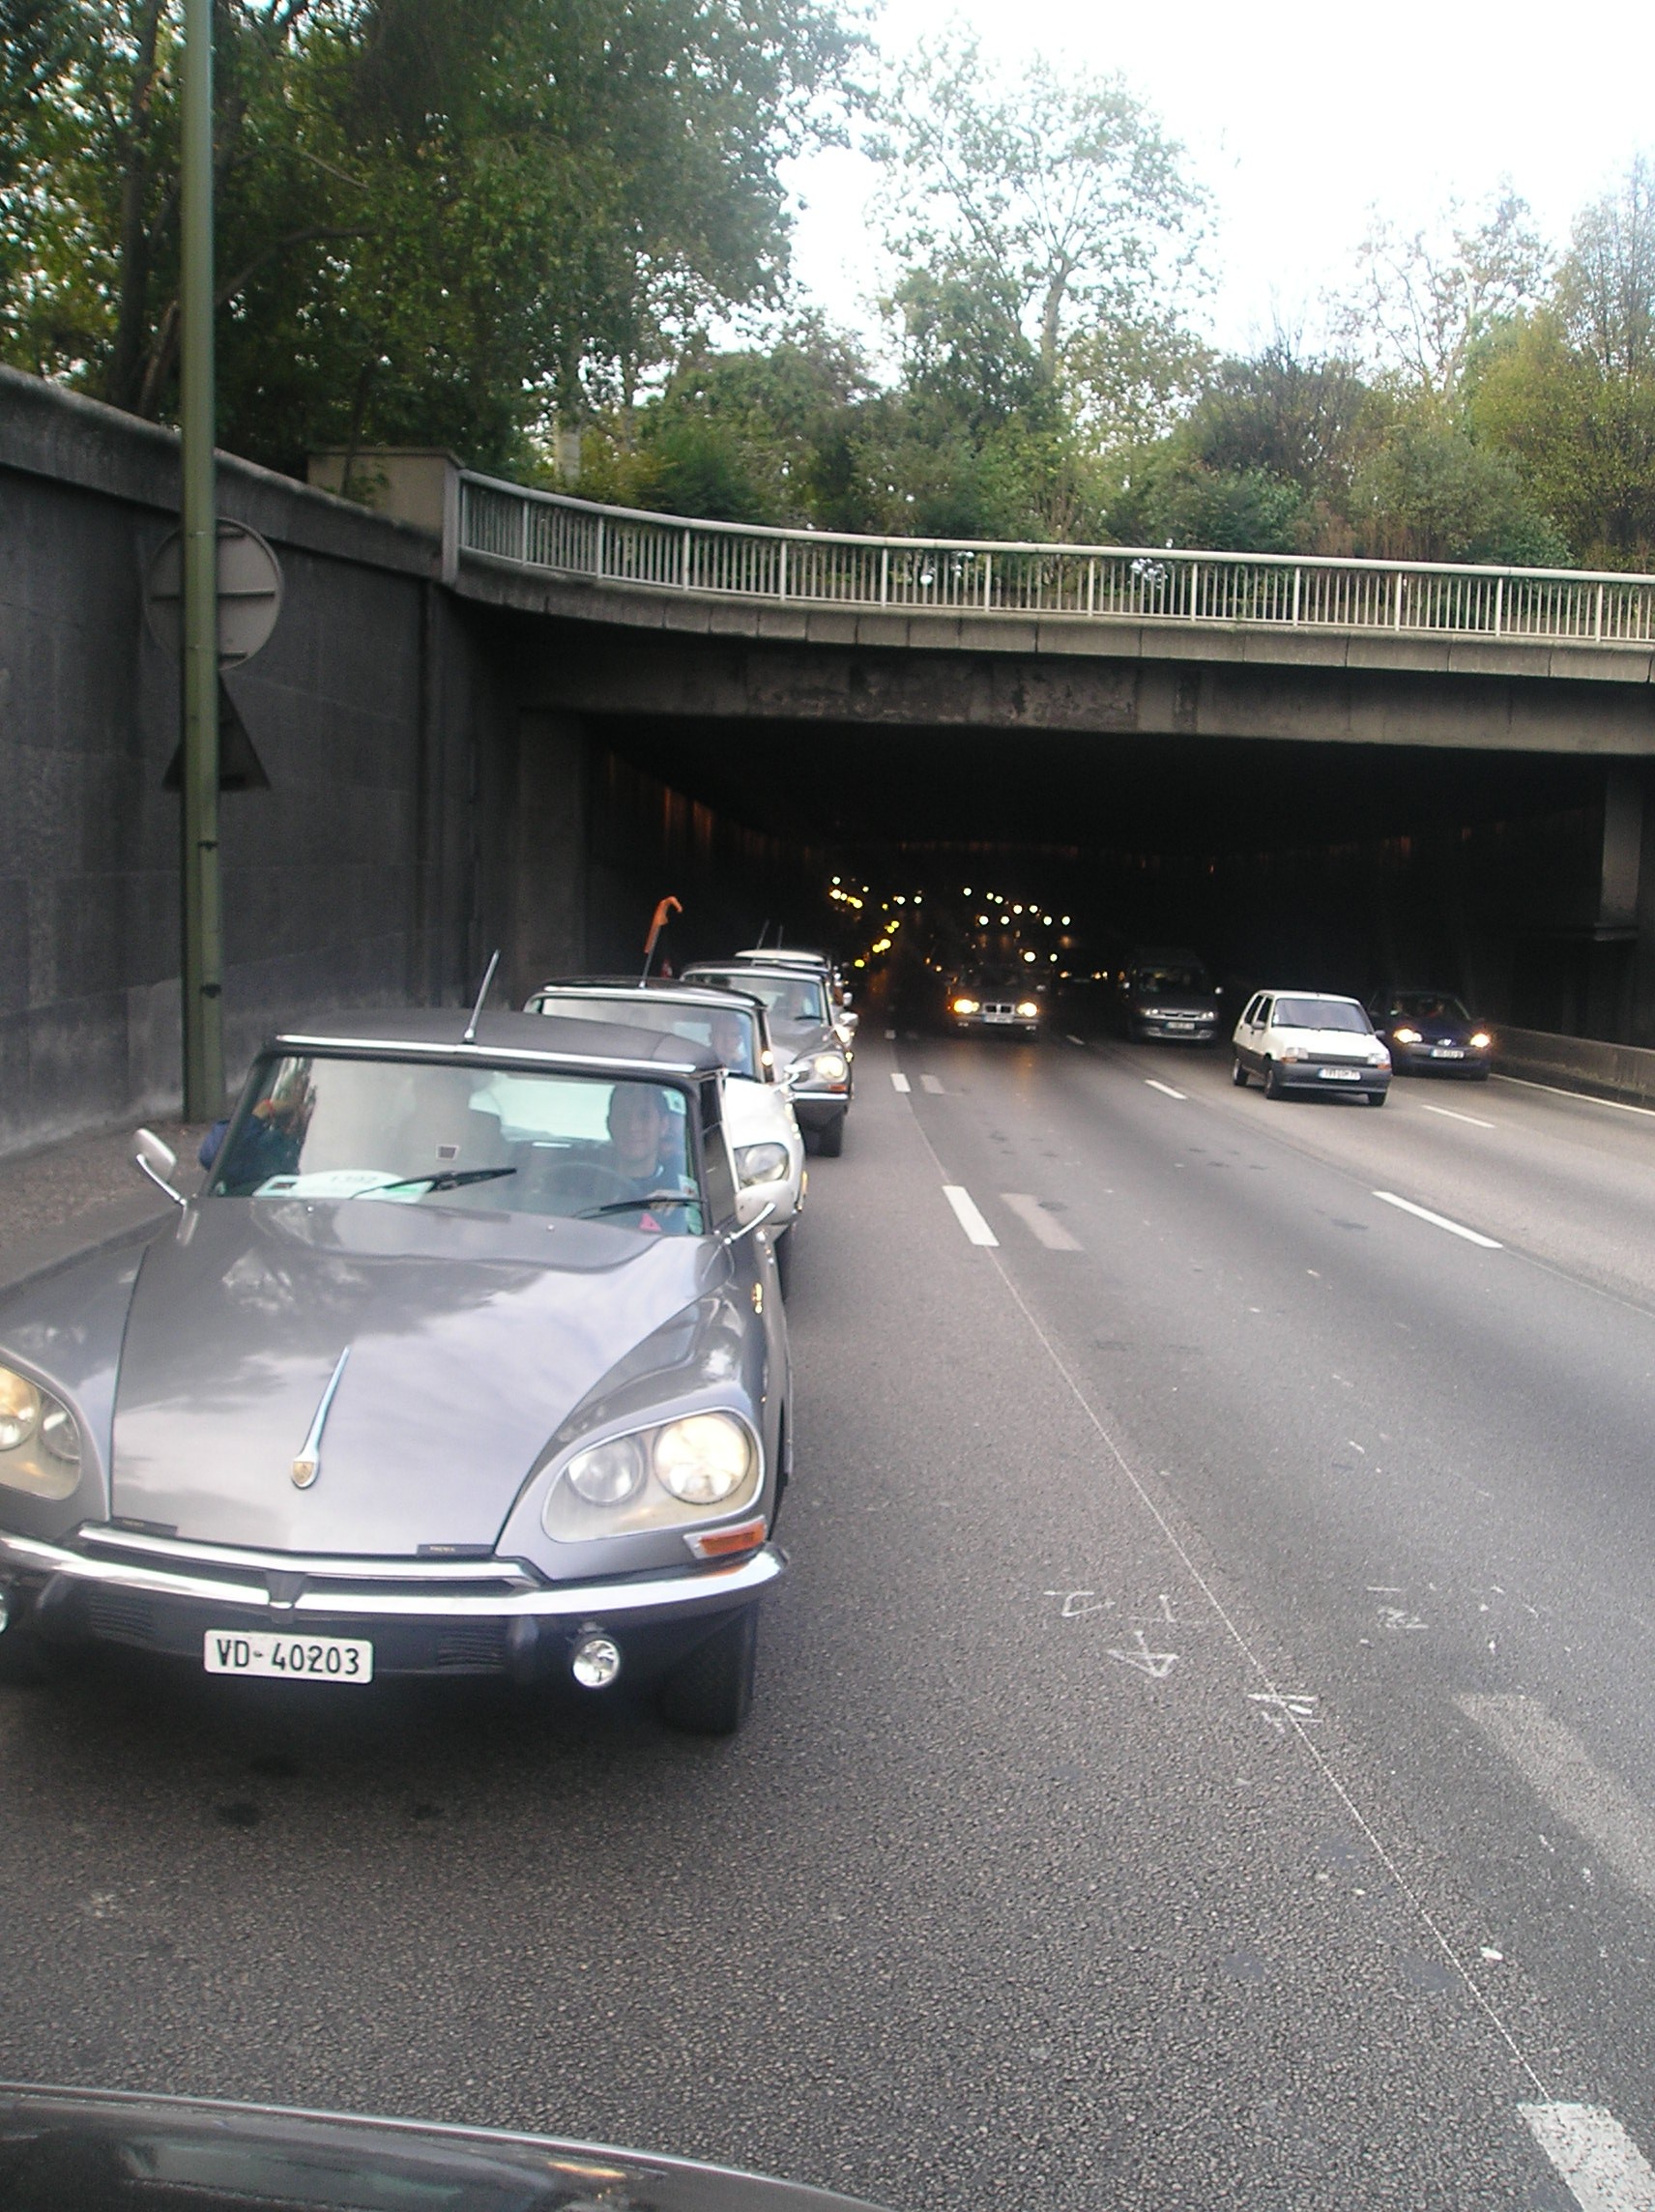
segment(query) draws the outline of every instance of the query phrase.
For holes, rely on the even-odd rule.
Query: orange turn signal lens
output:
[[[760,1548],[766,1540],[766,1525],[762,1516],[731,1527],[710,1531],[685,1531],[685,1541],[694,1556],[701,1559],[720,1558],[752,1552]]]

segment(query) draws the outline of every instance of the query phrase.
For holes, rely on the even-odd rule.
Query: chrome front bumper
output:
[[[117,1643],[180,1655],[200,1651],[199,1637],[212,1627],[367,1636],[384,1651],[383,1671],[423,1674],[464,1672],[534,1674],[582,1630],[604,1627],[640,1656],[665,1663],[707,1634],[709,1621],[750,1606],[786,1572],[786,1555],[771,1543],[734,1563],[572,1584],[546,1584],[518,1561],[490,1557],[362,1558],[304,1556],[193,1543],[85,1524],[64,1544],[0,1532],[0,1579],[14,1585],[40,1633],[52,1642]]]

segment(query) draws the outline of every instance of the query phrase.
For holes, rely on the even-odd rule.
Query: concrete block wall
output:
[[[0,1151],[172,1106],[179,1091],[178,798],[161,787],[179,735],[176,670],[144,625],[143,575],[177,513],[177,443],[169,433],[11,371],[0,370]],[[239,1065],[271,1025],[305,1007],[457,1001],[473,970],[480,938],[472,800],[479,756],[512,723],[486,630],[437,584],[438,547],[429,537],[225,456],[219,474],[219,509],[270,538],[284,570],[284,611],[265,653],[226,680],[271,785],[223,797],[227,1057]]]

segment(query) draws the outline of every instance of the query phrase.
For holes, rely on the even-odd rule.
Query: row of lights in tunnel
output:
[[[979,892],[983,905],[1001,909],[999,917],[980,911],[975,917],[978,929],[986,930],[996,918],[1002,929],[1010,927],[1016,935],[1024,921],[1049,928],[1056,924],[1066,930],[1071,926],[1071,916],[1055,917],[1032,902],[1010,901],[996,891]],[[911,894],[892,894],[880,902],[880,935],[869,945],[867,956],[854,959],[854,968],[865,968],[868,958],[889,952],[904,917],[891,912],[893,908],[922,907],[925,894],[916,891]],[[840,876],[833,876],[828,890],[829,900],[852,912],[861,912],[873,894],[865,884],[851,888]],[[1038,952],[1025,948],[1022,955],[1025,964],[1038,962]],[[970,902],[973,895],[973,887],[962,887],[962,897]],[[1051,951],[1047,956],[1048,964],[1057,965],[1060,954]],[[927,958],[927,966],[940,965]]]

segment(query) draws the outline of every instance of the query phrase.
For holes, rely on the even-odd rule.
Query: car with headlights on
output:
[[[140,1131],[140,1160],[177,1204],[143,1244],[83,1257],[0,1298],[0,1673],[26,1674],[63,1646],[108,1644],[171,1655],[211,1673],[351,1689],[383,1675],[495,1675],[602,1692],[617,1683],[651,1687],[667,1722],[705,1734],[738,1728],[752,1698],[757,1603],[786,1568],[771,1535],[791,1452],[787,1325],[759,1206],[738,1181],[724,1124],[724,1069],[711,1050],[679,1036],[554,1016],[406,1012],[334,1015],[276,1034],[259,1053],[198,1194],[179,1191],[165,1145]]]
[[[1347,1092],[1382,1107],[1391,1082],[1391,1059],[1359,1001],[1339,995],[1305,991],[1256,991],[1247,1003],[1234,1032],[1232,1082],[1242,1089],[1257,1075],[1270,1099],[1293,1092]]]
[[[1473,1020],[1457,995],[1435,990],[1408,988],[1383,992],[1369,1002],[1368,1010],[1377,1033],[1385,1041],[1398,1073],[1436,1073],[1480,1081],[1488,1080],[1495,1039],[1488,1026]]]
[[[705,962],[684,969],[682,981],[752,995],[763,1004],[799,1127],[822,1155],[835,1158],[842,1152],[846,1121],[854,1091],[854,1053],[850,1042],[835,1027],[827,979],[818,972],[802,966],[788,966],[780,954],[767,967],[756,961]]]
[[[1121,1017],[1127,1036],[1134,1041],[1176,1041],[1206,1044],[1215,1042],[1220,1019],[1220,992],[1198,954],[1180,949],[1138,948],[1122,968],[1119,989]]]
[[[1026,971],[1011,965],[960,974],[950,980],[944,996],[946,1019],[957,1033],[977,1033],[994,1031],[1010,1032],[1035,1039],[1042,1035],[1046,1013],[1045,986],[1035,983]]]
[[[751,996],[653,978],[558,978],[542,984],[526,1003],[527,1013],[641,1028],[654,1034],[678,1036],[715,1053],[725,1068],[724,1123],[740,1184],[753,1204],[769,1203],[773,1210],[764,1232],[772,1243],[784,1292],[791,1268],[795,1228],[802,1209],[806,1187],[803,1140],[787,1086],[781,1080],[763,1003]]]

